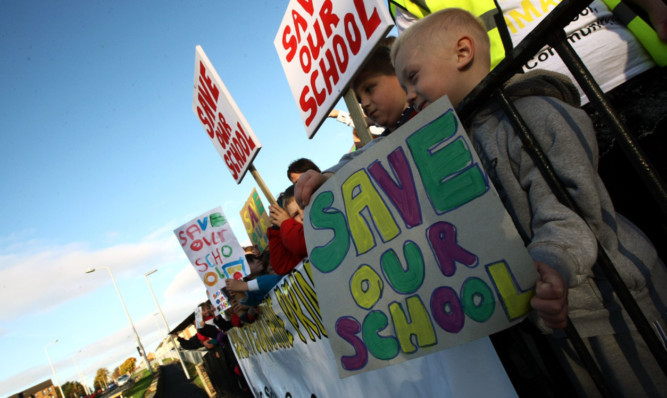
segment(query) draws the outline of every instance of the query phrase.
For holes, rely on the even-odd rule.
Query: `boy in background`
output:
[[[525,150],[509,119],[495,103],[490,102],[476,112],[466,129],[480,157],[520,231],[530,239],[527,249],[537,266],[542,280],[537,282],[536,293],[531,304],[541,318],[540,325],[558,329],[565,326],[568,314],[604,372],[606,380],[623,396],[663,396],[667,390],[667,379],[627,316],[613,300],[608,282],[592,270],[597,258],[597,237],[649,321],[658,328],[665,328],[666,308],[655,287],[665,287],[665,268],[648,239],[632,224],[614,211],[611,201],[596,171],[598,155],[594,129],[586,113],[578,108],[579,96],[573,84],[564,75],[536,70],[510,79],[504,89],[526,122],[583,215],[583,219],[558,201]],[[407,101],[419,111],[446,94],[455,108],[487,76],[490,63],[488,38],[485,27],[469,13],[456,9],[447,9],[428,16],[405,31],[394,44],[392,55],[398,78],[407,94]],[[553,338],[551,342],[560,349],[557,353],[577,388],[587,396],[598,396],[596,387],[573,355],[568,340]]]
[[[343,156],[337,164],[323,172],[313,170],[302,173],[303,179],[299,186],[314,186],[318,187],[322,184],[349,161],[362,153],[366,149],[401,126],[411,118],[417,112],[406,102],[406,95],[400,84],[390,58],[391,47],[397,37],[391,36],[384,39],[369,57],[352,82],[352,86],[367,118],[384,129],[381,135],[365,146]],[[301,208],[306,206],[296,200]],[[295,193],[300,189],[297,185]]]
[[[269,206],[271,226],[267,232],[269,240],[269,248],[271,265],[275,273],[279,275],[286,275],[308,255],[305,240],[303,229],[303,211],[297,204],[294,198],[294,186],[292,185],[286,189],[282,196],[282,207],[277,204],[272,204]]]
[[[405,94],[400,85],[390,58],[391,46],[396,38],[393,35],[382,40],[353,80],[352,86],[365,115],[375,124],[384,128],[382,136],[386,136],[408,120],[413,114],[413,110],[408,107]]]
[[[291,163],[288,167],[287,171],[287,175],[289,180],[293,184],[298,180],[301,175],[308,170],[314,170],[320,172],[319,168],[314,162],[309,159],[305,158],[299,158]]]

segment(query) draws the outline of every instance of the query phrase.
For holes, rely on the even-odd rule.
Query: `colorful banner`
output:
[[[233,278],[239,280],[250,273],[249,266],[246,261],[244,251],[237,240],[220,206],[173,230],[181,246],[206,287],[209,298],[214,307],[219,311],[223,311],[231,306],[220,289],[225,287],[224,279]]]
[[[529,311],[537,274],[534,264],[482,166],[447,97],[427,108],[400,129],[370,147],[343,167],[313,195],[304,220],[305,235],[324,321],[340,373],[344,377],[402,362],[483,337],[521,321]]]
[[[246,172],[261,148],[261,144],[254,133],[201,47],[196,45],[195,64],[193,110],[201,122],[203,127],[237,183],[241,182]]]
[[[269,217],[255,188],[239,213],[242,219],[247,233],[253,245],[257,247],[260,253],[267,249],[268,249],[268,241],[267,230],[270,226],[270,222]]]
[[[234,328],[229,331],[229,337],[244,374],[249,383],[255,397],[356,397],[375,398],[398,397],[491,397],[497,398],[517,396],[488,338],[483,338],[407,362],[341,379],[338,375],[336,361],[320,316],[319,300],[315,293],[310,265],[306,262],[280,281],[260,306],[261,313],[258,320],[241,328]]]
[[[320,125],[326,118],[367,56],[371,53],[375,46],[389,31],[394,25],[384,1],[374,0],[291,0],[288,6],[274,41],[275,46],[292,92],[307,130],[308,137],[312,138]]]

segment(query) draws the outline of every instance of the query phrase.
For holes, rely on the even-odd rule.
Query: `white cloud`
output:
[[[171,284],[167,288],[164,293],[165,301],[161,306],[164,309],[169,309],[164,313],[172,329],[175,327],[194,311],[194,309],[198,304],[207,299],[206,294],[206,290],[200,278],[194,269],[190,265],[180,271],[176,276]]]
[[[9,325],[15,325],[27,316],[31,318],[43,316],[55,308],[59,311],[67,311],[67,307],[62,305],[69,301],[88,294],[109,283],[109,277],[98,273],[107,273],[106,269],[100,269],[93,275],[85,275],[85,270],[92,268],[109,267],[117,280],[129,276],[133,278],[152,269],[177,270],[175,276],[158,301],[172,329],[191,314],[196,305],[206,299],[205,288],[196,272],[187,259],[173,233],[173,225],[168,225],[158,229],[136,243],[125,243],[102,248],[93,248],[88,244],[79,242],[62,245],[48,244],[42,241],[25,241],[21,244],[15,242],[19,240],[0,236],[0,240],[11,244],[0,249],[0,302],[13,304],[0,306],[0,336],[4,339],[18,333],[40,340],[48,341],[53,338],[46,329],[43,336],[34,337],[33,332],[15,331]],[[105,368],[111,371],[129,357],[139,358],[136,348],[137,343],[133,332],[127,324],[107,335],[99,335],[98,340],[83,347],[76,355],[77,364],[90,385],[98,368]],[[16,370],[15,374],[6,374],[0,377],[0,391],[10,394],[52,377],[49,366],[40,365]],[[133,319],[135,327],[147,352],[153,352],[164,337],[164,332],[161,317],[152,316],[158,310],[154,309],[150,314],[139,319]],[[54,365],[61,383],[78,378],[71,356],[57,358],[57,349],[54,349]],[[152,300],[146,291],[144,300]]]
[[[84,274],[87,269],[104,266],[109,267],[116,277],[125,271],[156,268],[183,259],[183,254],[174,236],[163,232],[159,235],[153,234],[150,239],[145,239],[137,243],[122,244],[100,249],[93,249],[83,243],[74,243],[58,246],[36,246],[32,244],[20,247],[15,247],[13,252],[0,255],[0,302],[13,304],[0,306],[0,319],[7,321],[29,311],[36,312],[49,310],[62,304],[73,298],[90,293],[104,283],[108,283],[108,278],[98,278],[88,277]]]
[[[5,391],[13,393],[17,393],[24,389],[52,378],[49,366],[39,366],[41,367],[36,367],[26,370],[6,379],[0,380],[0,391]]]

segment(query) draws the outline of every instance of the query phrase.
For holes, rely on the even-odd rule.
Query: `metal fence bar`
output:
[[[667,217],[667,190],[664,182],[651,165],[641,148],[637,144],[636,139],[629,134],[626,127],[616,115],[604,96],[603,92],[568,41],[563,30],[548,33],[547,39],[549,44],[554,48],[577,81],[593,105],[597,107],[600,112],[605,124],[613,131],[620,147],[658,204],[662,213],[663,217]]]
[[[529,128],[517,110],[505,94],[502,89],[497,89],[494,94],[497,101],[500,105],[506,115],[510,117],[510,121],[521,140],[524,147],[548,184],[550,188],[560,202],[579,213],[576,205],[569,195],[557,176],[550,162],[534,138]],[[605,380],[600,370],[568,316],[567,325],[564,330],[577,354],[603,397],[613,397],[614,395]],[[528,244],[529,238],[522,231],[522,236]]]
[[[569,0],[564,0],[510,53],[459,105],[456,110],[461,120],[466,121],[482,103],[495,93],[513,122],[518,124],[517,133],[526,130],[528,139],[524,144],[561,202],[580,214],[580,213],[556,176],[550,164],[538,146],[531,143],[532,139],[528,130],[521,126],[522,120],[512,105],[499,88],[517,71],[521,70],[524,63],[549,42],[556,49],[587,95],[605,116],[605,120],[619,137],[620,144],[624,152],[640,175],[658,203],[663,213],[667,215],[667,192],[661,179],[653,170],[639,148],[626,131],[606,101],[601,90],[567,41],[562,28],[569,24],[591,1],[580,2]],[[604,250],[598,241],[599,257],[597,263],[605,274],[632,320],[665,374],[667,374],[667,354],[626,286]],[[574,327],[566,331],[571,341],[599,389],[605,396],[610,394],[597,367]],[[576,346],[578,340],[583,347],[582,353]]]
[[[615,116],[611,107],[604,98],[602,91],[597,84],[576,53],[569,44],[565,35],[559,35],[551,34],[552,45],[559,53],[570,70],[575,76],[588,96],[594,95],[601,112],[613,127],[619,138],[628,157],[642,177],[647,179],[645,182],[657,200],[663,212],[667,212],[667,192],[661,179],[651,168],[645,157],[633,138],[629,135],[619,119]],[[611,284],[616,294],[651,351],[665,374],[667,375],[667,355],[662,344],[639,307],[611,261],[598,241],[598,264]],[[579,213],[575,207],[570,207]]]
[[[522,70],[524,64],[535,54],[547,44],[547,35],[554,30],[562,30],[567,25],[586,7],[590,4],[590,0],[564,0],[545,17],[543,21],[528,34],[511,52],[507,52],[504,60],[498,64],[476,88],[456,107],[456,111],[460,118],[465,121],[481,105],[490,98],[494,91],[517,72]]]

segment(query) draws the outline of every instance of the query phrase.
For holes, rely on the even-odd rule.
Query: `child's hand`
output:
[[[323,174],[314,170],[308,170],[300,176],[299,180],[295,183],[295,199],[300,208],[303,209],[308,205],[312,194],[334,174],[330,173]]]
[[[241,313],[247,310],[249,307],[242,304],[236,299],[231,299],[233,300],[230,300],[232,314],[236,314]]]
[[[567,286],[561,275],[553,268],[545,264],[536,261],[535,263],[540,277],[536,284],[536,294],[531,300],[531,306],[537,313],[540,318],[544,321],[546,326],[555,329],[563,329],[567,324],[567,314],[568,310],[567,295]]]
[[[248,289],[248,283],[241,280],[230,279],[226,279],[225,281],[226,289],[231,292],[240,292],[247,291]]]
[[[270,214],[270,222],[274,225],[280,227],[282,223],[286,220],[290,218],[289,214],[282,208],[276,204],[272,204],[269,206]]]

